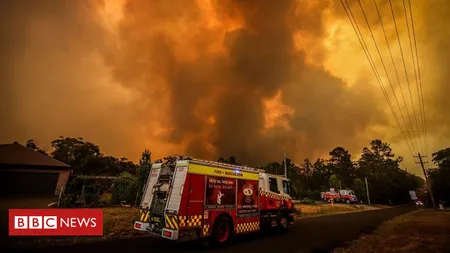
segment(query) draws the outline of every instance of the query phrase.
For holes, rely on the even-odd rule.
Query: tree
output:
[[[353,184],[352,190],[354,191],[356,196],[357,196],[359,200],[367,201],[367,194],[366,190],[365,183],[362,179],[358,178],[355,178]]]
[[[261,169],[265,170],[268,173],[278,175],[282,172],[280,171],[284,171],[282,164],[281,164],[277,162],[271,162],[266,165],[261,167]]]
[[[340,188],[339,179],[337,175],[333,174],[334,175],[331,175],[329,184],[330,186],[330,188],[334,188],[337,192]]]
[[[26,147],[33,150],[37,150],[38,148],[38,147],[34,140],[33,139],[29,139],[28,141],[27,139],[26,146]]]
[[[352,185],[354,177],[354,170],[353,163],[351,160],[351,156],[348,151],[342,147],[337,147],[331,151],[330,150],[329,156],[330,154],[329,165],[331,170],[338,178],[339,186],[345,187],[349,187]],[[340,188],[342,187],[337,187]]]
[[[40,153],[43,154],[48,155],[46,151],[47,149],[48,148],[41,149],[33,139],[28,139],[26,143],[26,147],[30,149]]]
[[[446,148],[438,151],[432,154],[433,158],[432,159],[433,163],[434,163],[440,168],[450,168],[450,148]]]
[[[319,158],[314,162],[312,175],[309,177],[309,181],[311,189],[317,191],[324,191],[328,189],[329,187],[329,179],[332,173],[330,172],[329,167],[325,160]]]
[[[224,157],[219,157],[219,160],[218,158],[217,162],[226,163],[234,165],[239,165],[241,164],[237,163],[237,161],[235,157],[233,156],[231,156],[227,159],[222,158]]]
[[[147,181],[151,167],[151,153],[149,150],[145,149],[142,154],[142,156],[140,160],[139,161],[139,166],[137,175],[138,181],[138,199],[137,204],[141,202],[140,201],[143,195],[143,190]]]
[[[433,162],[438,168],[429,170],[428,175],[429,173],[429,179],[431,182],[432,190],[434,195],[437,200],[444,201],[448,203],[450,202],[450,148],[446,148],[438,151],[432,154],[433,158],[432,159]]]
[[[74,168],[76,172],[87,172],[87,166],[96,158],[100,158],[101,156],[100,150],[98,146],[90,142],[84,141],[82,137],[76,138],[65,138],[62,136],[57,139],[51,142],[51,144],[54,149],[52,156],[56,159],[70,165]]]
[[[119,174],[117,178],[113,181],[114,189],[112,193],[111,199],[113,203],[134,203],[136,195],[138,181],[136,177],[128,172],[124,172],[120,174]]]
[[[114,175],[125,171],[134,174],[136,173],[137,165],[127,159],[128,158],[123,157],[119,159],[112,156],[104,156],[100,151],[99,146],[80,137],[76,138],[64,137],[62,136],[50,143],[54,149],[51,155],[56,159],[70,165],[70,166],[74,168],[74,174],[80,174],[97,175],[101,174],[106,175]]]
[[[362,155],[358,162],[358,168],[356,171],[356,176],[362,180],[363,180],[366,176],[369,182],[371,202],[388,204],[405,203],[409,200],[408,190],[414,190],[420,187],[420,182],[417,177],[400,168],[400,164],[404,158],[400,157],[396,157],[389,144],[380,140],[374,140],[370,142],[370,148],[367,147],[363,148]]]

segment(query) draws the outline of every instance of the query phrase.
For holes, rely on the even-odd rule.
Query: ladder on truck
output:
[[[190,159],[186,159],[198,164],[218,167],[230,169],[235,169],[243,171],[254,172],[264,172],[264,170],[259,169],[242,165],[236,165],[218,162],[205,160],[201,159],[191,158]]]

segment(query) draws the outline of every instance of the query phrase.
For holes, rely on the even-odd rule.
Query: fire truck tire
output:
[[[223,246],[231,243],[232,239],[233,239],[234,235],[233,225],[231,219],[226,216],[222,216],[217,218],[213,227],[211,239],[211,244],[215,246]]]
[[[348,204],[350,204],[350,200],[348,199],[346,199],[345,203]]]
[[[288,232],[289,216],[285,213],[281,213],[278,222],[278,232],[281,234],[286,234]]]

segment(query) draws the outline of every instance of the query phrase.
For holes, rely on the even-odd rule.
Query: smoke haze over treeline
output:
[[[145,147],[151,149],[155,158],[172,153],[182,153],[207,159],[236,156],[241,162],[256,166],[270,161],[282,159],[284,147],[294,161],[324,156],[336,146],[343,146],[356,155],[373,139],[382,139],[392,144],[395,152],[405,157],[406,166],[416,168],[357,39],[339,1],[308,1],[304,0],[268,1],[209,0],[185,1],[115,0],[107,1],[59,0],[18,0],[2,2],[0,8],[2,20],[0,27],[1,38],[0,95],[1,143],[32,138],[44,145],[61,135],[85,138],[98,144],[104,152],[137,160]],[[449,57],[448,44],[450,4],[443,0],[437,1],[412,1],[423,84],[430,152],[443,148],[450,139],[448,101],[449,88],[446,68]],[[378,1],[396,60],[400,61],[400,51],[395,47],[396,35],[392,23],[388,1]],[[363,1],[368,17],[383,53],[389,59],[373,4]],[[399,24],[401,38],[408,53],[408,40],[401,1],[393,1]],[[352,10],[358,11],[357,2],[349,0]],[[363,24],[364,20],[358,15],[358,23]]]

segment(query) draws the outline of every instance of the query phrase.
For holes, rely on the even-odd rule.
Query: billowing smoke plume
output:
[[[355,64],[367,67],[353,31],[339,29],[331,31],[333,20],[349,25],[340,3],[335,1],[240,1],[236,0],[162,1],[118,1],[119,10],[114,15],[106,16],[114,1],[30,1],[3,2],[1,31],[3,44],[0,49],[3,57],[1,68],[2,97],[1,118],[3,123],[0,141],[32,138],[47,142],[60,135],[81,136],[99,144],[105,152],[136,159],[144,148],[150,148],[157,157],[171,153],[182,153],[208,159],[234,155],[242,162],[252,165],[259,165],[272,160],[281,160],[284,147],[293,159],[299,160],[323,155],[339,144],[357,153],[373,138],[385,138],[397,141],[397,134],[385,102],[370,72],[366,69],[348,78],[353,55],[345,55],[338,64],[330,64],[341,49],[357,53],[360,61]],[[332,40],[334,44],[328,45],[326,40]]]
[[[163,1],[130,1],[120,24],[121,45],[116,52],[116,58],[109,63],[115,70],[116,78],[126,85],[137,84],[144,94],[158,85],[164,86],[165,94],[160,95],[167,101],[169,109],[166,116],[167,141],[176,143],[187,142],[185,153],[201,156],[208,154],[208,146],[213,146],[212,155],[226,156],[234,155],[246,162],[255,163],[259,161],[279,158],[284,146],[292,153],[304,156],[326,151],[339,144],[355,148],[367,141],[361,138],[369,126],[384,123],[384,114],[379,109],[372,90],[362,85],[350,88],[340,79],[329,74],[321,64],[323,59],[317,59],[316,66],[305,64],[305,51],[309,49],[295,46],[295,34],[320,44],[326,32],[321,16],[329,4],[316,5],[309,2],[283,1],[214,1],[210,7],[213,16],[202,16],[205,6],[191,4],[178,8]],[[287,122],[287,129],[278,124],[270,129],[266,129],[264,101],[275,96],[280,91],[280,101],[294,112],[271,120]],[[210,17],[220,24],[235,19],[236,27],[207,26]],[[158,107],[159,102],[149,103],[150,107]],[[206,122],[209,116],[214,120],[209,126]],[[213,45],[218,45],[222,51],[214,51]]]

